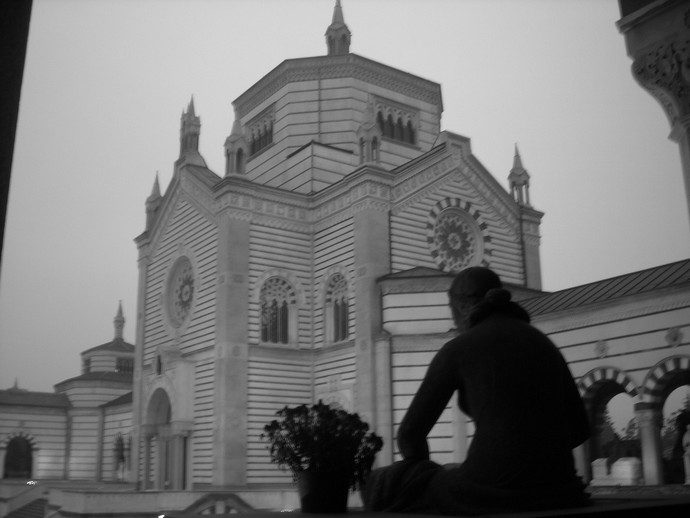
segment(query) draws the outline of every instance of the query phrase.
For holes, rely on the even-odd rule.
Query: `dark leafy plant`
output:
[[[309,471],[315,473],[333,473],[347,478],[349,488],[358,489],[371,469],[376,453],[381,450],[383,443],[382,438],[369,430],[369,426],[355,413],[350,413],[340,408],[328,405],[320,401],[312,406],[302,405],[291,408],[287,406],[277,412],[278,419],[272,421],[265,426],[261,438],[267,442],[271,460],[284,470],[290,469],[295,480],[300,472]]]

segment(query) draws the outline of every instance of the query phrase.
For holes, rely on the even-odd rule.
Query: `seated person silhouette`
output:
[[[362,498],[367,510],[462,515],[575,507],[588,503],[582,480],[576,475],[571,450],[589,438],[589,426],[583,404],[565,360],[551,340],[530,324],[527,312],[513,301],[496,274],[488,268],[472,267],[459,272],[449,291],[450,305],[459,335],[444,345],[435,356],[399,427],[396,441],[403,460],[371,472]],[[426,437],[457,390],[460,410],[474,420],[476,431],[463,463],[444,466],[430,461]]]

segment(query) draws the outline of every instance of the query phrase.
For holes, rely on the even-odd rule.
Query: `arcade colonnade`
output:
[[[647,372],[641,386],[637,386],[626,372],[616,367],[597,367],[578,380],[578,386],[588,412],[593,430],[599,429],[603,422],[605,405],[611,398],[620,393],[625,393],[634,400],[634,415],[638,426],[643,476],[646,485],[665,484],[662,455],[661,432],[663,421],[662,409],[667,397],[677,388],[686,385],[690,385],[690,356],[679,355],[666,358],[655,365]],[[590,463],[601,455],[603,445],[597,444],[598,438],[595,433],[589,441],[576,450],[576,458],[580,473],[590,474]]]

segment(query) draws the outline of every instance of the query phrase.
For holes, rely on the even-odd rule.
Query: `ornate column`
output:
[[[215,462],[213,470],[213,484],[218,486],[233,485],[244,485],[246,481],[247,451],[247,426],[246,422],[247,408],[248,348],[248,304],[249,238],[250,222],[241,216],[224,213],[220,215],[219,228],[217,292],[216,299],[216,344],[215,351],[214,440]]]
[[[680,2],[673,0],[650,2],[640,8],[640,2],[620,1],[622,17],[617,26],[625,37],[628,55],[634,60],[632,65],[633,75],[640,85],[659,101],[668,117],[671,128],[670,138],[679,143],[689,216],[690,214],[690,7],[687,2]]]
[[[635,404],[635,415],[638,424],[641,446],[643,472],[646,485],[654,485],[663,484],[663,469],[661,453],[661,443],[660,432],[662,424],[662,417],[661,410],[655,405],[643,402]]]

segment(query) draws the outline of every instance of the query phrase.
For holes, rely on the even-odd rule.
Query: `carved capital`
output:
[[[642,53],[634,60],[632,67],[634,76],[643,88],[647,89],[662,105],[673,126],[677,119],[690,114],[690,39],[683,39],[659,44],[653,48]]]

